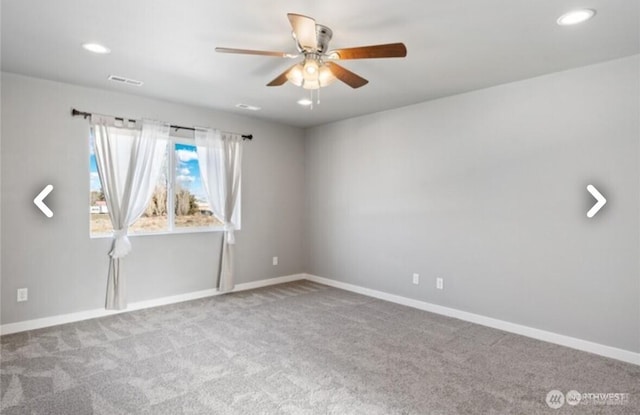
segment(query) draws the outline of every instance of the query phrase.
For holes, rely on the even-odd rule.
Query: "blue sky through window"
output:
[[[207,199],[205,194],[200,175],[199,163],[198,163],[196,146],[192,145],[175,143],[176,165],[175,180],[176,184],[192,193],[199,202],[207,203]],[[101,191],[101,186],[98,174],[96,160],[92,144],[90,154],[90,191]]]
[[[176,172],[175,176],[176,184],[189,191],[196,196],[196,199],[200,202],[206,203],[207,200],[201,179],[196,147],[193,145],[181,144],[175,144],[176,160]]]

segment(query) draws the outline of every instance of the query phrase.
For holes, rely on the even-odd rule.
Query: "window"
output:
[[[192,139],[177,137],[171,137],[164,159],[163,168],[150,201],[145,212],[129,229],[129,234],[142,234],[196,232],[222,230],[222,223],[215,217],[210,209],[200,175],[197,150]],[[104,236],[110,236],[113,230],[98,173],[94,149],[94,144],[91,138],[90,150],[90,235],[95,237]]]

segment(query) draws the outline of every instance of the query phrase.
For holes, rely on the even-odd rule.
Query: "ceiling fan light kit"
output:
[[[295,65],[286,72],[286,79],[296,86],[306,89],[318,89],[330,85],[337,79],[329,67],[321,60],[320,55],[308,53],[303,62]]]
[[[287,16],[292,28],[292,36],[295,41],[298,54],[278,52],[217,47],[216,52],[269,56],[288,58],[296,58],[303,55],[302,61],[290,67],[270,82],[266,86],[280,86],[288,81],[296,86],[313,91],[332,84],[338,79],[355,89],[365,85],[369,82],[360,76],[337,64],[335,60],[385,58],[405,57],[407,53],[405,45],[401,43],[396,43],[340,49],[329,51],[328,46],[333,34],[331,29],[323,25],[317,24],[313,18],[290,12]]]

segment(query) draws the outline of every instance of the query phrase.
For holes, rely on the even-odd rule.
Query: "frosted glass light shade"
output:
[[[304,89],[318,89],[320,88],[320,84],[318,80],[317,79],[313,80],[306,80],[305,78],[303,85],[302,85]]]
[[[300,64],[298,64],[292,68],[286,75],[288,81],[297,86],[302,86],[304,80],[303,73],[303,66]]]
[[[318,79],[320,86],[323,87],[327,86],[333,83],[336,79],[335,75],[332,72],[327,66],[323,65],[319,70],[319,74]]]

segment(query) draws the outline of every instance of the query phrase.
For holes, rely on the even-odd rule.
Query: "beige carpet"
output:
[[[331,288],[309,282],[297,282],[1,337],[1,414],[106,414],[391,414],[640,414],[640,367]],[[616,406],[614,395],[588,395],[575,407],[566,401],[560,409],[552,409],[545,400],[551,390],[598,394],[619,393]],[[558,396],[551,403],[559,405]]]

